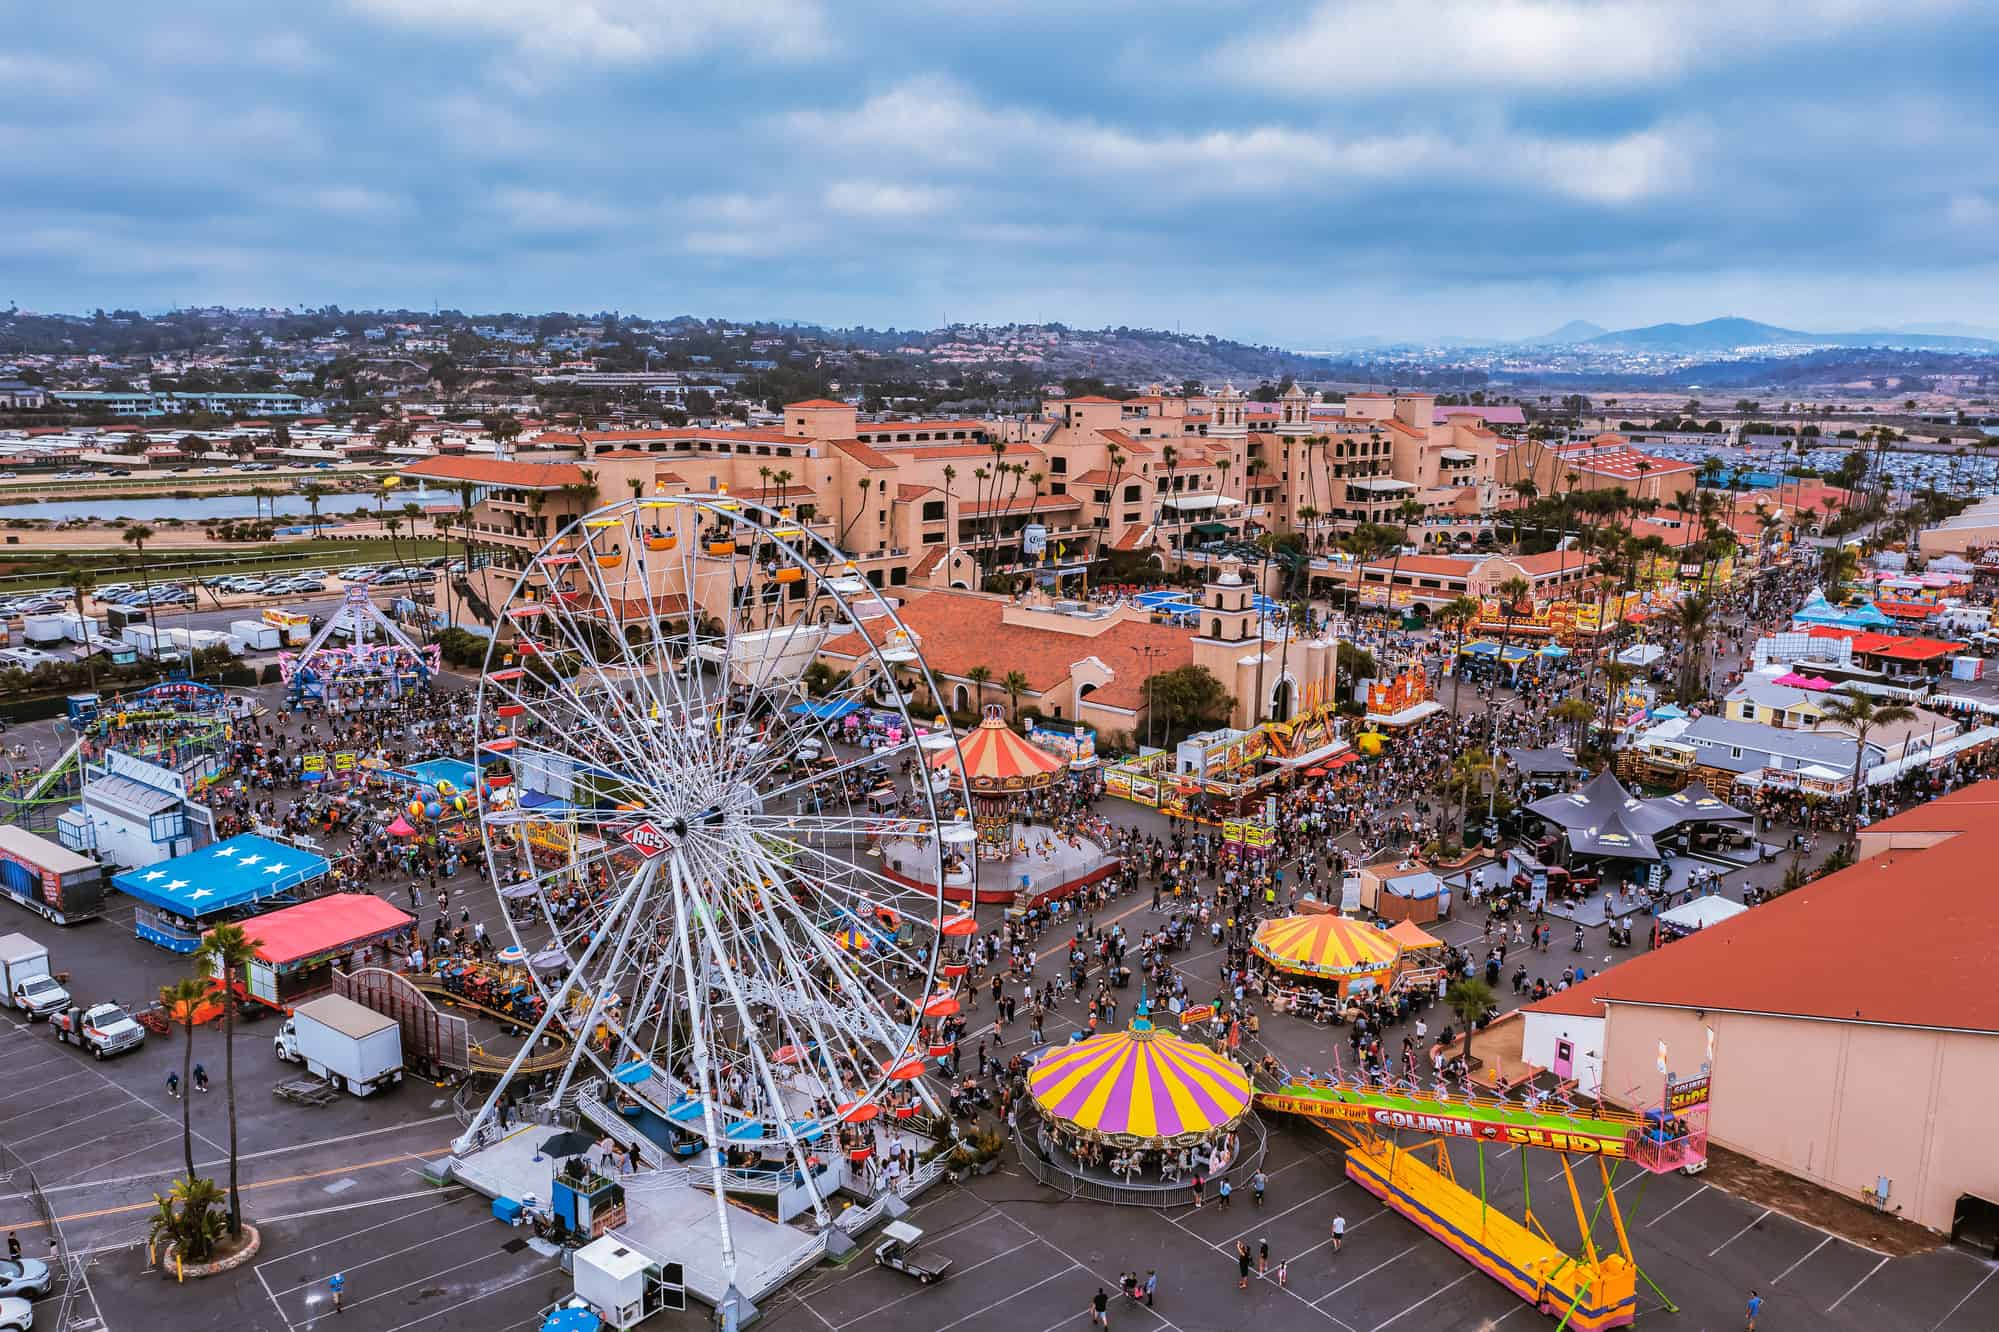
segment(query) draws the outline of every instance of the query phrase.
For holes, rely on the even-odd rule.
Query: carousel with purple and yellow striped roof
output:
[[[1079,1176],[1111,1174],[1128,1184],[1142,1176],[1172,1182],[1199,1172],[1217,1175],[1227,1171],[1238,1149],[1236,1130],[1250,1114],[1254,1091],[1247,1071],[1227,1055],[1155,1027],[1142,1000],[1130,1027],[1081,1040],[1042,1056],[1027,1076],[1028,1095],[1042,1122],[1038,1142],[1041,1159]]]

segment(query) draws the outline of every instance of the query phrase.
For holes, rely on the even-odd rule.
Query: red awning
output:
[[[415,917],[371,894],[340,892],[244,920],[245,933],[259,942],[258,957],[268,964],[279,966],[368,941],[415,925]]]

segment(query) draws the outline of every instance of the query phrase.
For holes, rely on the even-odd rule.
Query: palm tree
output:
[[[975,685],[975,700],[974,713],[983,711],[983,691],[992,678],[992,671],[987,665],[980,664],[967,669],[964,677]]]
[[[1874,728],[1908,720],[1917,715],[1912,708],[1898,703],[1880,704],[1870,695],[1849,686],[1823,700],[1821,704],[1824,719],[1836,726],[1852,731],[1856,739],[1856,750],[1851,777],[1852,785],[1851,802],[1847,816],[1846,849],[1850,855],[1856,847],[1863,790],[1862,784],[1867,737]]]
[[[1446,603],[1434,617],[1439,624],[1454,631],[1452,666],[1452,712],[1454,717],[1459,715],[1459,692],[1463,671],[1462,652],[1469,629],[1481,613],[1480,602],[1467,596],[1459,596]]]
[[[126,527],[121,534],[121,540],[134,547],[139,564],[139,569],[147,597],[148,619],[152,619],[151,610],[149,567],[145,559],[144,550],[145,542],[155,535],[154,529],[144,524],[135,524]]]
[[[1016,722],[1019,716],[1021,695],[1029,689],[1030,681],[1024,673],[1018,670],[1009,670],[999,682],[1009,696],[1011,712]]]
[[[1450,984],[1446,994],[1446,1003],[1465,1025],[1465,1058],[1468,1071],[1473,1065],[1472,1042],[1477,1023],[1493,1006],[1493,990],[1482,978],[1469,975]]]
[[[209,983],[197,976],[185,976],[159,990],[159,997],[169,1017],[184,1024],[186,1032],[181,1075],[182,1098],[183,1143],[186,1177],[193,1179],[195,1171],[192,1149],[191,1114],[191,1085],[192,1055],[196,1008],[209,996]]]
[[[1569,727],[1573,744],[1579,753],[1583,747],[1584,737],[1583,727],[1594,719],[1596,711],[1594,705],[1580,695],[1573,695],[1556,704],[1549,714],[1553,719]]]
[[[321,534],[320,506],[323,500],[331,492],[330,488],[317,481],[305,483],[301,491],[309,506],[310,518],[315,538]]]
[[[74,561],[66,561],[60,566],[59,573],[70,587],[73,604],[80,622],[85,622],[84,601],[94,588],[96,575],[93,570]],[[84,659],[90,690],[95,693],[95,653],[86,641]],[[84,639],[90,635],[85,631]]]
[[[1682,653],[1680,694],[1682,703],[1691,703],[1705,693],[1701,654],[1705,641],[1713,626],[1713,608],[1707,597],[1695,595],[1682,598],[1675,610],[1675,622],[1682,638]]]
[[[251,938],[240,924],[225,923],[209,929],[196,953],[201,962],[215,971],[222,984],[225,1052],[225,1089],[227,1101],[229,1169],[229,1232],[235,1239],[242,1235],[242,1213],[238,1174],[238,1132],[236,1099],[233,1072],[233,1037],[236,1007],[235,982],[253,959],[261,941]]]
[[[1612,657],[1602,668],[1606,683],[1604,712],[1608,726],[1614,727],[1616,714],[1616,702],[1622,690],[1637,674],[1637,667]]]
[[[1458,844],[1462,847],[1468,844],[1467,825],[1469,800],[1472,792],[1482,787],[1491,759],[1483,750],[1470,750],[1458,754],[1447,771],[1441,784],[1445,795],[1457,795],[1458,817],[1456,823]]]
[[[1495,590],[1500,600],[1504,619],[1499,667],[1503,670],[1505,665],[1506,648],[1510,647],[1511,626],[1517,612],[1519,602],[1531,593],[1531,584],[1524,578],[1516,575],[1501,582]]]

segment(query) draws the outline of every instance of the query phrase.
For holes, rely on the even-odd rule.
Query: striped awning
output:
[[[1348,976],[1387,971],[1401,951],[1396,941],[1378,927],[1331,914],[1300,914],[1267,921],[1260,925],[1252,942],[1252,949],[1269,963],[1283,970],[1317,976]]]
[[[1036,789],[1053,784],[1067,768],[1065,759],[1036,747],[1012,731],[997,705],[988,705],[982,723],[954,749],[944,749],[933,762],[933,766],[952,770],[952,776],[977,793],[1001,793]]]
[[[1028,1076],[1030,1093],[1039,1111],[1053,1124],[1091,1137],[1119,1143],[1151,1145],[1197,1141],[1235,1125],[1248,1110],[1252,1097],[1251,1081],[1240,1064],[1197,1043],[1154,1029],[1143,1016],[1128,1030],[1095,1036],[1042,1057]]]

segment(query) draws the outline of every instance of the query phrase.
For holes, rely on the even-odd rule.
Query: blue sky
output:
[[[37,7],[0,56],[0,299],[40,310],[183,303],[448,305],[473,310],[558,308],[929,326],[951,318],[1171,325],[1305,347],[1360,334],[1527,335],[1578,317],[1613,326],[1734,314],[1826,330],[1943,321],[1999,325],[1998,6],[1966,0],[1632,0],[1324,0],[1254,4],[1017,0],[321,0],[320,4],[111,2]]]

